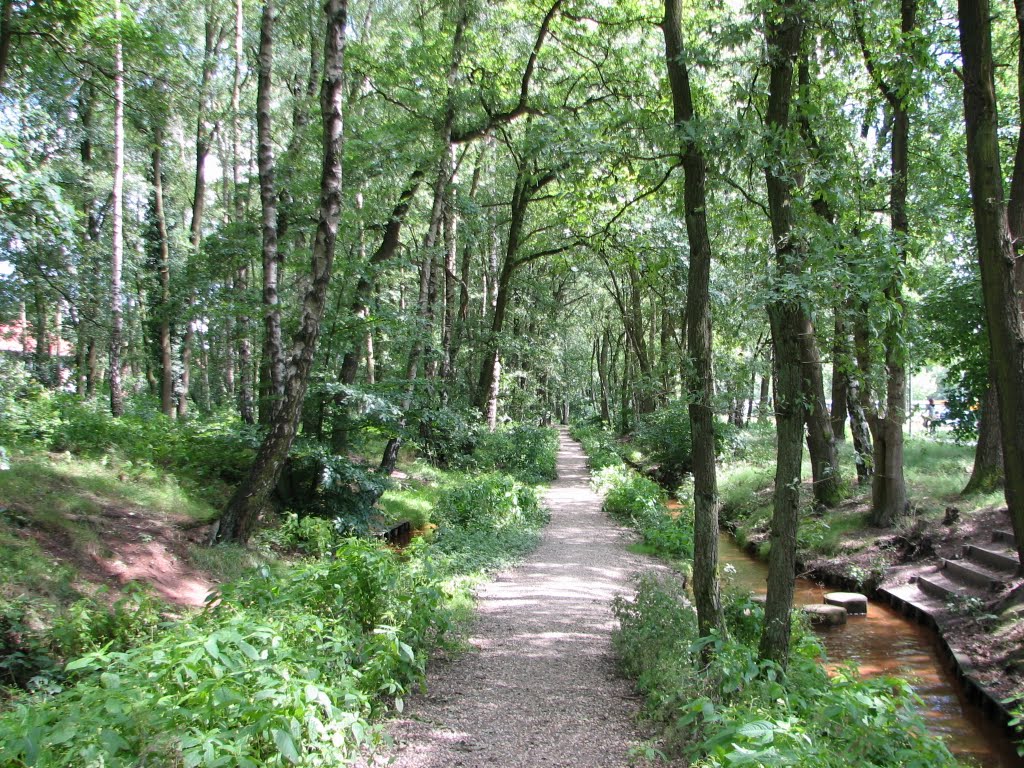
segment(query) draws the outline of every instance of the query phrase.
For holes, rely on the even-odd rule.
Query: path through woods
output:
[[[635,722],[639,704],[630,683],[618,675],[611,645],[613,596],[631,591],[631,575],[642,569],[657,567],[652,560],[626,551],[632,535],[601,512],[601,500],[589,487],[590,476],[580,446],[561,430],[557,478],[544,497],[552,517],[539,547],[524,564],[479,590],[478,617],[470,639],[472,649],[453,661],[431,665],[427,694],[411,698],[402,720],[395,721],[390,729],[396,743],[392,756],[398,768],[508,768],[518,766],[617,768],[629,764],[628,750],[642,739]]]

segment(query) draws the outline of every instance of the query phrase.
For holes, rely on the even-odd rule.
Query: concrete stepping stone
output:
[[[827,593],[824,597],[824,603],[829,605],[844,607],[849,615],[867,615],[867,597],[863,594],[848,592],[833,592]]]
[[[802,606],[801,610],[808,616],[812,625],[818,625],[835,626],[845,624],[847,620],[847,608],[838,605],[824,604],[810,604]]]

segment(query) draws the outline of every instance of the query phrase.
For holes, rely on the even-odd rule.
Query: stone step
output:
[[[849,615],[865,615],[868,611],[868,602],[866,596],[858,593],[844,592],[832,592],[825,594],[824,599],[825,604],[844,608]]]
[[[984,567],[967,561],[943,559],[942,569],[946,577],[951,581],[990,591],[996,591],[1005,586],[1006,580],[1004,576],[993,573]]]
[[[1014,532],[1010,530],[997,529],[992,531],[992,542],[999,542],[1007,544],[1012,547],[1016,547]]]
[[[930,574],[918,576],[916,584],[921,592],[944,603],[948,600],[960,596],[964,591],[961,585],[954,583],[944,576],[942,570]]]
[[[999,550],[972,545],[966,545],[963,550],[963,558],[999,572],[1005,572],[1009,575],[1015,575],[1018,569],[1019,562],[1015,553],[1011,554],[1008,550]]]
[[[801,610],[807,615],[812,625],[836,626],[847,623],[847,612],[846,608],[836,605],[822,604],[809,604],[801,606]]]

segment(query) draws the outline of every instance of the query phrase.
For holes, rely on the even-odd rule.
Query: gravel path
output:
[[[610,638],[614,623],[610,605],[615,594],[631,592],[630,575],[643,568],[656,567],[652,560],[627,552],[631,534],[603,515],[599,497],[589,489],[589,475],[580,446],[562,429],[557,478],[544,497],[552,516],[539,547],[524,564],[483,587],[478,594],[478,616],[470,642],[474,649],[454,660],[431,665],[427,694],[413,697],[407,704],[404,719],[393,721],[389,730],[396,741],[390,764],[403,768],[611,767],[628,766],[628,749],[641,740],[635,722],[639,703],[629,682],[617,675]]]

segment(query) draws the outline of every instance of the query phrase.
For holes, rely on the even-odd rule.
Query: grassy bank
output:
[[[251,766],[343,764],[380,741],[379,719],[421,683],[431,653],[460,647],[459,626],[471,611],[470,585],[535,547],[546,519],[535,483],[554,474],[555,432],[516,426],[486,437],[444,470],[419,460],[404,464],[367,518],[367,527],[409,518],[419,530],[412,545],[398,552],[373,539],[351,536],[354,506],[343,504],[336,516],[284,509],[269,519],[250,547],[205,547],[204,525],[213,518],[250,455],[257,433],[215,416],[174,423],[143,407],[115,421],[97,407],[43,394],[0,426],[5,462],[0,481],[0,766]],[[169,601],[177,585],[214,585],[214,599],[197,609]],[[350,493],[357,498],[363,488],[354,480]],[[133,582],[134,567],[149,568]],[[358,457],[343,460],[358,469]]]

